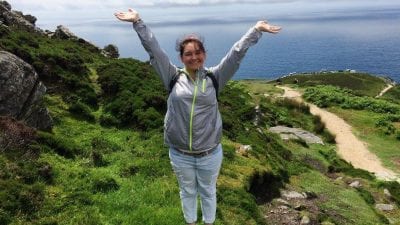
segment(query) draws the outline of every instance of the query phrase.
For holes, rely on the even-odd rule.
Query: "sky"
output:
[[[69,0],[8,0],[14,10],[22,11],[25,14],[30,14],[37,17],[37,26],[50,29],[52,25],[55,29],[56,24],[71,23],[86,23],[96,21],[114,21],[113,13],[117,11],[124,11],[129,8],[134,8],[141,14],[142,18],[154,23],[170,21],[195,20],[238,20],[251,18],[252,19],[257,17],[261,19],[272,18],[289,18],[296,19],[316,15],[333,15],[344,10],[350,12],[356,12],[360,10],[382,8],[400,8],[400,1],[386,0],[274,0],[163,0],[83,0],[79,1]]]

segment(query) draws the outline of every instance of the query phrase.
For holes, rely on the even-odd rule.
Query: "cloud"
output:
[[[14,9],[19,10],[27,9],[40,10],[63,10],[67,9],[71,10],[88,9],[103,9],[125,7],[162,7],[185,6],[214,5],[229,4],[243,4],[266,3],[277,3],[290,2],[301,1],[299,0],[145,0],[147,1],[139,0],[86,0],[82,1],[60,0],[15,0],[12,2],[10,2]]]

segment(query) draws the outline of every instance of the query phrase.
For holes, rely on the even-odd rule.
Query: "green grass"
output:
[[[347,187],[347,184],[341,181],[333,181],[326,177],[314,171],[307,172],[291,178],[290,183],[302,189],[298,191],[314,192],[320,199],[319,206],[321,210],[321,214],[319,215],[322,221],[330,221],[336,224],[352,224],[356,225],[361,224],[384,224],[381,219],[376,213],[371,205],[367,204],[357,191],[358,190]]]
[[[244,85],[249,91],[252,97],[258,102],[260,98],[262,98],[266,96],[278,96],[282,94],[283,94],[283,90],[278,88],[271,84],[266,80],[240,80],[239,83]]]
[[[320,85],[329,85],[336,86],[342,88],[346,88],[354,91],[357,95],[364,96],[369,96],[374,97],[379,94],[382,89],[386,86],[386,81],[382,78],[374,76],[367,74],[359,73],[339,72],[337,73],[327,73],[305,74],[295,75],[286,77],[281,79],[283,84],[294,84],[296,79],[298,80],[297,85],[301,87],[315,86]]]

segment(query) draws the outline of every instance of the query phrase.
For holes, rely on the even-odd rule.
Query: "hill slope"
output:
[[[178,186],[169,162],[168,149],[162,144],[162,124],[167,94],[150,65],[134,59],[114,59],[103,56],[100,49],[80,39],[65,39],[40,33],[33,33],[19,26],[0,24],[0,48],[18,56],[33,66],[49,90],[45,98],[45,104],[54,120],[54,128],[49,132],[35,131],[12,119],[1,117],[0,125],[0,224],[147,224],[174,225],[183,223],[178,192]],[[336,224],[388,224],[389,220],[397,221],[398,210],[387,213],[375,209],[375,203],[399,204],[399,184],[376,181],[371,174],[354,168],[337,157],[334,144],[329,144],[330,138],[319,119],[312,116],[306,106],[287,100],[255,95],[251,88],[242,82],[230,82],[221,95],[219,104],[224,123],[224,162],[218,182],[218,207],[216,224],[268,224],[271,220],[271,210],[282,206],[277,200],[284,190],[308,193],[312,200],[298,208],[293,205],[290,212],[296,216],[291,222],[298,223],[299,218],[309,217],[313,223],[332,222]],[[328,143],[324,145],[309,145],[301,141],[283,141],[275,134],[269,133],[268,128],[277,125],[298,127],[317,133]],[[348,183],[357,180],[363,185],[356,188],[349,187]],[[273,90],[274,86],[262,84],[261,88]],[[276,221],[286,217],[284,213],[276,215]],[[385,195],[383,189],[391,193],[392,197]],[[353,215],[355,210],[359,210],[360,215]]]

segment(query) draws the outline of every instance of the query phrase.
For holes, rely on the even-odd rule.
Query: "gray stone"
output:
[[[54,37],[62,39],[69,39],[78,40],[78,37],[73,33],[66,27],[62,25],[59,25],[55,31],[55,32],[53,36]]]
[[[14,26],[18,27],[31,31],[39,33],[43,33],[43,31],[35,26],[36,19],[34,16],[30,15],[23,15],[23,13],[19,11],[15,11],[11,10],[11,5],[5,1],[0,1],[0,20],[5,25],[10,26]]]
[[[360,182],[358,181],[353,181],[353,182],[349,184],[349,186],[354,188],[358,188],[362,186]]]
[[[281,195],[286,199],[288,200],[293,199],[306,199],[307,196],[305,194],[299,193],[295,191],[282,191]]]
[[[6,51],[0,51],[0,115],[5,116],[10,116],[18,120],[24,121],[29,126],[44,130],[50,130],[52,125],[52,120],[46,108],[43,103],[42,98],[46,91],[46,87],[38,80],[38,76],[31,65],[28,64],[16,56]]]
[[[394,210],[394,206],[390,204],[377,204],[376,203],[375,208],[381,211],[392,211]]]
[[[389,190],[388,189],[384,189],[384,195],[388,197],[392,197],[392,196]]]
[[[304,215],[301,220],[300,224],[302,225],[306,225],[311,223],[311,221],[309,217],[305,215]]]
[[[299,139],[303,140],[308,144],[314,144],[312,143],[320,144],[324,144],[322,140],[322,139],[310,132],[303,130],[299,128],[293,128],[282,126],[275,126],[275,127],[268,128],[270,132],[280,134],[281,138],[285,140],[292,139]]]

